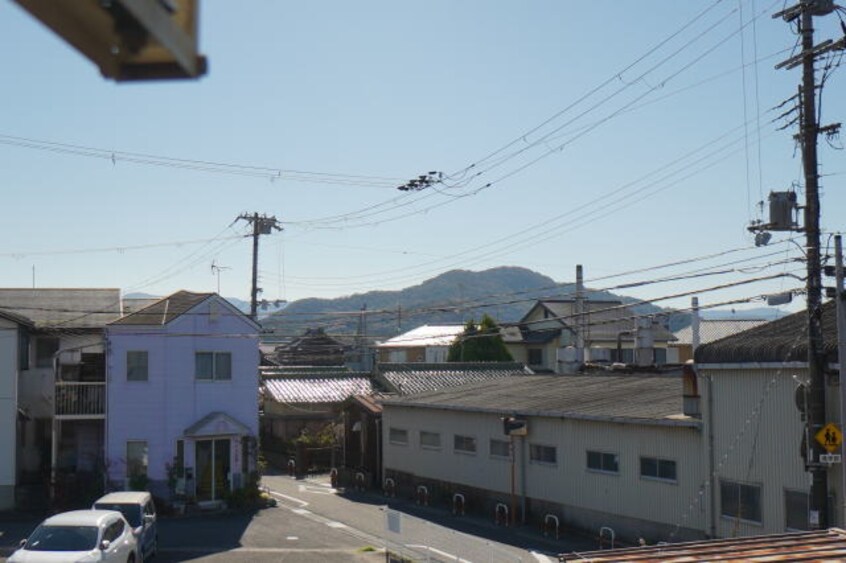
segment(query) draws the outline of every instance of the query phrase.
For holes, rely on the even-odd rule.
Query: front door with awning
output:
[[[222,499],[224,495],[242,482],[239,474],[244,462],[240,459],[242,444],[249,435],[249,428],[225,413],[216,412],[208,415],[185,430],[184,437],[187,443],[193,445],[194,454],[193,458],[194,464],[195,493],[198,501],[209,501]]]

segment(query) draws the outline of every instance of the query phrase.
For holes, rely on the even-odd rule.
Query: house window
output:
[[[654,348],[654,363],[657,365],[663,365],[667,363],[667,348]]]
[[[676,462],[673,460],[663,459],[652,457],[640,457],[640,475],[645,478],[671,481],[675,482],[677,479]]]
[[[530,443],[530,461],[535,463],[550,464],[555,465],[557,462],[557,455],[556,448],[552,446]]]
[[[389,430],[389,443],[397,445],[408,445],[408,431],[405,429],[391,427]]]
[[[127,478],[131,478],[141,476],[146,476],[148,468],[148,446],[146,441],[126,441],[126,474]]]
[[[496,439],[491,439],[489,443],[489,450],[490,448],[489,456],[496,458],[510,458],[510,445],[508,441]]]
[[[787,531],[801,531],[810,530],[809,516],[810,504],[810,495],[806,492],[799,491],[785,490],[785,526]]]
[[[195,355],[195,377],[199,380],[231,380],[232,361],[230,352],[197,352]]]
[[[617,454],[604,452],[592,451],[587,451],[587,467],[589,470],[610,473],[619,473],[619,457]]]
[[[126,355],[127,369],[127,381],[148,381],[148,351],[127,351]]]
[[[441,449],[441,437],[439,433],[427,431],[420,431],[420,444],[421,448],[428,449]]]
[[[52,367],[54,355],[58,352],[59,346],[59,339],[54,337],[40,336],[36,340],[36,367],[39,368]]]
[[[762,523],[761,498],[761,490],[760,486],[720,480],[721,515],[724,517],[743,520],[758,523]]]
[[[543,349],[539,348],[529,348],[528,351],[528,364],[534,366],[543,365]]]
[[[459,435],[454,435],[454,451],[458,453],[466,453],[475,454],[477,449],[476,438],[471,436]]]

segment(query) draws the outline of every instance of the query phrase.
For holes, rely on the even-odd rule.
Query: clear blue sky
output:
[[[5,77],[0,93],[0,176],[4,200],[0,234],[0,286],[19,287],[38,287],[112,287],[161,295],[177,290],[215,291],[211,262],[227,267],[219,275],[222,295],[248,298],[251,248],[243,223],[230,224],[242,212],[272,213],[286,225],[284,233],[261,238],[261,284],[266,298],[332,297],[371,290],[405,288],[451,268],[481,269],[502,265],[527,266],[560,281],[572,281],[576,263],[583,264],[588,279],[753,245],[746,228],[762,195],[801,180],[801,165],[789,131],[776,131],[774,106],[795,93],[800,71],[774,70],[797,41],[788,24],[770,17],[784,2],[743,1],[701,2],[671,0],[484,2],[217,2],[202,3],[200,42],[210,73],[198,81],[115,84],[101,78],[95,66],[9,1],[0,2],[0,61]],[[823,224],[826,231],[844,231],[844,155],[822,143]],[[687,272],[733,260],[750,259],[734,267],[762,265],[798,255],[796,244],[786,243],[644,274],[590,283],[596,286]],[[129,162],[121,152],[168,157],[281,170],[281,178],[258,177]],[[621,291],[643,299],[798,268],[783,266]],[[823,123],[846,120],[843,69],[825,84]],[[801,286],[797,280],[779,280],[701,295],[704,303]],[[116,160],[32,148],[14,137],[116,151]],[[438,190],[408,195],[393,188],[400,182],[431,170],[449,175]],[[836,15],[817,21],[820,38],[841,36]],[[324,183],[326,176],[292,175],[289,170],[342,174],[343,184]],[[492,160],[481,159],[515,141]],[[657,304],[685,306],[689,298]],[[215,243],[188,243],[218,237]]]

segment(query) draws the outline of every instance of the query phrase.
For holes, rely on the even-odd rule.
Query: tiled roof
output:
[[[759,319],[700,319],[700,345],[724,338],[731,335],[759,326],[770,321]],[[674,333],[678,344],[692,344],[692,327],[688,326],[679,330]]]
[[[182,290],[163,298],[144,308],[121,318],[110,324],[117,325],[142,325],[146,326],[167,324],[214,294],[210,293],[195,293]]]
[[[407,348],[412,347],[445,346],[449,346],[454,342],[456,337],[462,333],[464,329],[464,325],[423,325],[405,333],[396,336],[376,345],[380,348],[397,347]]]
[[[448,363],[426,364],[422,363],[392,364],[387,363],[379,364],[378,369],[380,378],[395,392],[404,395],[412,394],[465,385],[471,383],[484,382],[512,376],[523,376],[532,372],[519,363],[513,362],[492,362],[488,363]]]
[[[37,329],[66,329],[101,328],[120,316],[121,297],[119,289],[83,288],[68,289],[62,288],[0,288],[0,309],[30,319]]]
[[[305,377],[345,376],[355,373],[344,366],[288,366],[274,365],[272,366],[260,366],[260,373],[263,378],[282,378]]]
[[[364,373],[353,373],[335,376],[293,377],[263,379],[261,384],[264,391],[265,398],[281,403],[330,403],[341,402],[352,396],[373,393],[374,389],[371,377]]]
[[[385,405],[397,404],[405,406],[532,416],[549,416],[633,423],[699,426],[698,420],[682,415],[682,377],[676,376],[604,375],[564,376],[551,375],[512,377],[408,396],[384,401]]]
[[[805,311],[799,312],[701,346],[695,351],[695,361],[700,364],[715,363],[767,362],[807,361],[807,315]],[[829,362],[837,362],[837,336],[835,302],[830,300],[822,306],[822,318],[823,346]]]
[[[600,563],[621,562],[656,563],[670,561],[699,562],[722,561],[768,562],[791,561],[846,561],[846,531],[836,528],[826,530],[688,542],[654,546],[559,554],[559,561],[576,561]]]

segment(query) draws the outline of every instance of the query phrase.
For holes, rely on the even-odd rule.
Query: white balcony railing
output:
[[[105,382],[56,382],[55,393],[55,416],[80,416],[101,417],[105,415]]]

